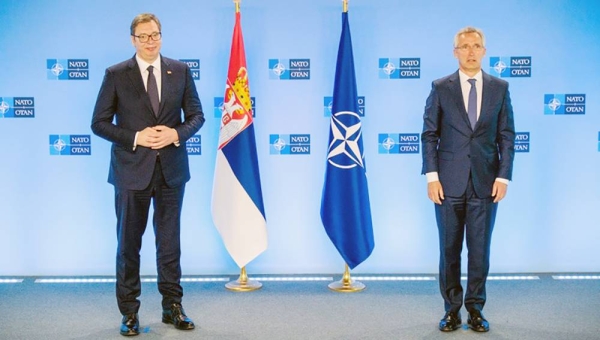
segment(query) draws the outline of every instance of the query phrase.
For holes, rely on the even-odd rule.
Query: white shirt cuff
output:
[[[439,177],[437,172],[428,172],[430,173],[426,173],[426,174],[427,183],[436,182],[434,181],[439,181]],[[502,178],[497,178],[494,180],[503,183],[507,185],[509,184],[509,180]]]
[[[138,134],[141,132],[138,132],[140,131],[136,132],[134,139],[133,147],[133,151],[135,151],[137,146],[137,142]]]
[[[497,178],[494,180],[502,183],[503,183],[507,185],[509,184],[509,180],[502,178]]]
[[[424,175],[426,175],[427,183],[436,182],[434,181],[439,181],[438,173],[436,172],[429,172]]]

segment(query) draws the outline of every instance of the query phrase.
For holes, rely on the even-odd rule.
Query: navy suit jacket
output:
[[[112,142],[110,167],[108,181],[119,189],[134,190],[143,190],[149,185],[159,152],[164,179],[169,187],[177,187],[187,182],[190,178],[187,151],[184,143],[198,131],[205,121],[201,105],[189,67],[184,63],[161,56],[161,101],[158,115],[154,114],[149,97],[145,89],[141,73],[135,57],[107,68],[94,110],[91,127],[95,134]],[[156,125],[164,125],[175,129],[178,133],[180,146],[171,145],[159,150],[138,146],[133,150],[135,133]]]
[[[514,156],[514,142],[515,136],[514,119],[507,82],[483,72],[482,97],[480,116],[473,131],[469,121],[461,89],[458,71],[453,74],[432,82],[432,89],[426,103],[422,136],[423,174],[430,172],[437,172],[445,195],[459,197],[465,193],[469,178],[471,176],[475,192],[479,198],[491,197],[493,183],[497,177],[511,180]]]

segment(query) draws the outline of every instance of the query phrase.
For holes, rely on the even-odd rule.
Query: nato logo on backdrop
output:
[[[269,79],[288,80],[310,80],[310,59],[269,59]]]
[[[420,58],[379,58],[379,79],[416,79],[420,78],[420,74],[421,66]]]
[[[214,97],[214,106],[213,110],[215,119],[216,118],[220,118],[222,117],[222,113],[224,109],[224,97]],[[256,99],[255,97],[251,97],[251,101],[252,115],[254,117],[256,117]]]
[[[420,151],[420,133],[380,133],[378,137],[378,146],[379,154],[418,154]]]
[[[325,96],[324,99],[324,116],[327,117],[331,117],[332,113],[333,97],[331,96]],[[365,97],[360,95],[357,99],[358,110],[357,114],[362,117],[366,116],[365,115]]]
[[[192,78],[195,80],[200,80],[200,60],[198,59],[179,59],[179,61],[186,63],[190,69],[190,70],[192,74]]]
[[[310,143],[311,139],[310,134],[270,134],[269,139],[269,146],[271,155],[305,155],[310,154]]]
[[[34,97],[0,97],[0,118],[34,118],[35,116]]]
[[[544,94],[544,115],[581,115],[585,114],[586,100],[586,94]]]
[[[195,135],[191,137],[186,141],[186,148],[189,155],[201,155],[201,135]]]
[[[54,155],[58,156],[63,155],[91,155],[91,140],[90,135],[55,135],[51,134],[49,137],[49,143],[50,155]]]
[[[531,70],[532,66],[531,61],[531,56],[513,57],[490,57],[490,67],[489,71],[491,75],[498,77],[504,78],[513,77],[531,77]]]
[[[515,147],[514,145],[515,152],[520,152],[529,153],[530,151],[530,132],[517,132],[515,138]]]
[[[88,59],[47,59],[47,80],[89,80],[89,64]]]

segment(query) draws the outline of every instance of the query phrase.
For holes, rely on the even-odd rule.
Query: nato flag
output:
[[[342,30],[338,53],[333,96],[333,105],[330,126],[329,144],[321,206],[321,218],[327,234],[348,266],[352,269],[364,261],[372,252],[374,245],[372,224],[361,128],[361,120],[358,114],[357,92],[351,38],[348,19],[348,12],[343,12],[342,17]]]

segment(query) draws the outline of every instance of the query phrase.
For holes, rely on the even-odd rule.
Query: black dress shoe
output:
[[[460,313],[458,312],[447,312],[441,320],[440,319],[439,326],[439,330],[443,332],[448,332],[453,331],[461,327],[461,320]]]
[[[132,314],[128,314],[123,316],[122,321],[120,328],[120,334],[124,336],[134,336],[139,334],[139,321],[137,312]]]
[[[171,305],[170,309],[164,309],[162,316],[162,322],[165,323],[173,324],[177,329],[182,330],[194,330],[195,326],[192,320],[185,315],[185,312],[181,304],[176,303],[176,304]]]
[[[467,320],[469,328],[477,332],[488,332],[489,330],[489,324],[480,311],[476,310],[472,310],[474,311],[470,311],[468,316],[468,320]]]

